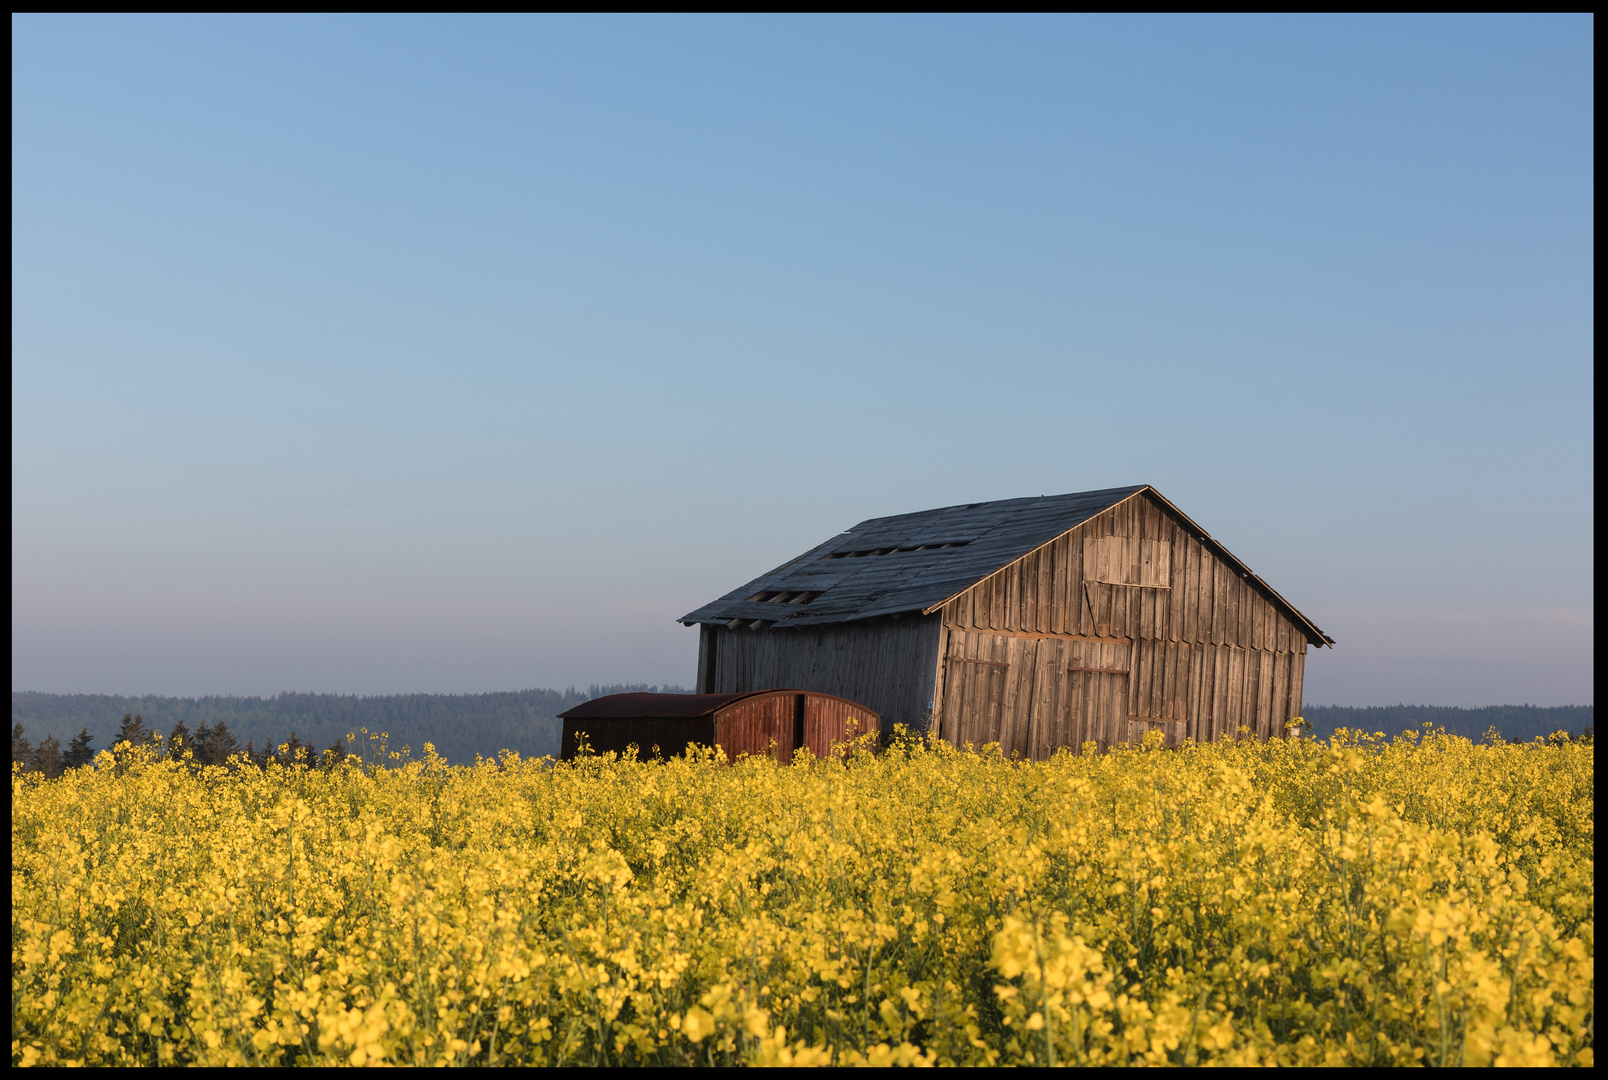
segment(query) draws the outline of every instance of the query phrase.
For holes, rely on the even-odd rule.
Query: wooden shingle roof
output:
[[[867,520],[680,618],[687,625],[759,620],[777,627],[806,627],[910,613],[929,613],[1011,563],[1119,503],[1143,491],[1150,491],[1208,546],[1307,630],[1314,645],[1329,640],[1320,630],[1148,484],[1092,491],[968,504]]]

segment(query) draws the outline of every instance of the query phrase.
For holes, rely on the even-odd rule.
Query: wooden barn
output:
[[[1281,734],[1300,709],[1306,648],[1334,644],[1322,631],[1155,489],[1145,486],[970,504],[865,521],[680,619],[701,629],[696,691],[725,694],[792,686],[860,701],[880,713],[885,731],[897,723],[937,733],[956,745],[998,742],[1005,752],[1037,757],[1090,741],[1105,746],[1157,729],[1169,744],[1231,736],[1243,725],[1261,739]]]
[[[770,690],[709,694],[623,693],[592,699],[558,715],[563,722],[561,760],[577,757],[582,732],[593,752],[625,753],[635,745],[639,759],[679,757],[690,746],[720,746],[731,760],[743,755],[769,755],[789,763],[796,749],[806,746],[817,758],[829,755],[832,744],[881,727],[878,714],[857,703],[829,694],[789,689]]]

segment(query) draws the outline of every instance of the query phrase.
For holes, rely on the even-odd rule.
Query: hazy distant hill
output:
[[[1470,708],[1401,705],[1382,707],[1360,707],[1318,706],[1309,704],[1303,707],[1303,716],[1314,724],[1312,735],[1326,739],[1339,727],[1370,732],[1382,731],[1392,736],[1408,729],[1417,729],[1425,720],[1443,726],[1447,731],[1478,742],[1493,725],[1506,741],[1528,741],[1561,730],[1577,735],[1594,727],[1594,706],[1539,707],[1527,705],[1511,705]]]
[[[180,720],[193,732],[199,725],[225,722],[243,748],[251,740],[259,747],[284,742],[292,733],[322,749],[347,733],[366,727],[372,732],[388,732],[393,750],[409,744],[416,755],[428,740],[452,763],[471,763],[477,753],[490,758],[506,748],[530,757],[558,754],[561,724],[555,714],[593,697],[628,691],[688,692],[679,686],[619,685],[559,691],[538,689],[474,695],[418,694],[362,697],[330,694],[283,693],[273,697],[134,697],[13,692],[12,722],[23,724],[25,737],[35,743],[52,734],[63,747],[82,728],[89,728],[95,749],[107,749],[124,713],[142,713],[148,726],[166,733]]]

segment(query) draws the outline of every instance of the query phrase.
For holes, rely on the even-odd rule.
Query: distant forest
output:
[[[561,726],[555,715],[596,696],[635,691],[686,693],[684,687],[622,684],[560,691],[539,689],[472,695],[419,694],[363,697],[331,694],[284,693],[271,697],[134,697],[13,692],[12,724],[24,727],[20,736],[36,744],[52,737],[64,748],[85,728],[91,735],[93,751],[108,749],[125,713],[142,715],[146,726],[166,736],[181,721],[190,732],[224,722],[242,749],[252,742],[258,751],[288,741],[292,735],[320,750],[365,727],[372,733],[388,733],[390,750],[409,746],[416,758],[427,740],[452,764],[471,764],[477,754],[489,758],[508,748],[528,757],[559,754]]]
[[[1466,708],[1404,705],[1377,707],[1307,706],[1303,708],[1303,717],[1313,724],[1311,736],[1325,739],[1341,727],[1369,732],[1381,731],[1393,736],[1407,729],[1417,730],[1425,720],[1443,727],[1449,733],[1480,742],[1489,728],[1494,727],[1507,742],[1530,741],[1562,730],[1578,737],[1594,729],[1594,706],[1539,707],[1528,705],[1513,705]]]
[[[634,691],[688,693],[680,686],[628,685],[461,695],[422,694],[366,697],[286,692],[273,697],[133,697],[13,692],[13,734],[36,745],[52,737],[63,751],[84,728],[89,731],[91,751],[109,749],[125,712],[144,716],[145,726],[166,736],[181,721],[190,732],[224,722],[241,749],[252,743],[258,752],[296,738],[320,751],[359,729],[388,734],[391,750],[409,746],[417,758],[427,740],[450,762],[463,765],[510,748],[527,757],[558,755],[562,723],[555,716],[578,703],[606,694]],[[1562,730],[1578,736],[1594,728],[1594,706],[1494,706],[1474,709],[1407,705],[1361,708],[1305,705],[1314,737],[1326,738],[1340,727],[1396,734],[1429,721],[1478,742],[1492,726],[1508,741],[1526,741]]]

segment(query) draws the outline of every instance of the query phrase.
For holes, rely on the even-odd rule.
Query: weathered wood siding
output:
[[[1091,741],[1104,745],[1161,730],[1170,744],[1232,737],[1244,725],[1260,739],[1283,734],[1285,723],[1299,712],[1306,637],[1299,627],[1148,495],[1141,492],[993,575],[946,605],[934,695],[943,735],[955,744],[999,742],[1003,751],[1036,757]]]
[[[925,731],[932,701],[940,631],[938,615],[854,622],[807,629],[752,629],[703,626],[700,630],[700,657],[697,693],[722,693],[781,688],[809,690],[850,699],[880,713],[883,731],[898,723]]]
[[[943,610],[945,624],[967,628],[1227,644],[1281,652],[1304,651],[1306,639],[1298,627],[1151,499],[1142,494],[1121,503],[988,578],[953,601]],[[1121,549],[1126,566],[1103,564],[1085,575],[1085,555],[1114,556]],[[1165,576],[1156,575],[1155,560],[1164,548],[1168,557]],[[1097,545],[1103,539],[1126,541],[1120,548]],[[1118,574],[1130,584],[1110,583]],[[1147,587],[1151,582],[1165,583],[1167,588]]]

